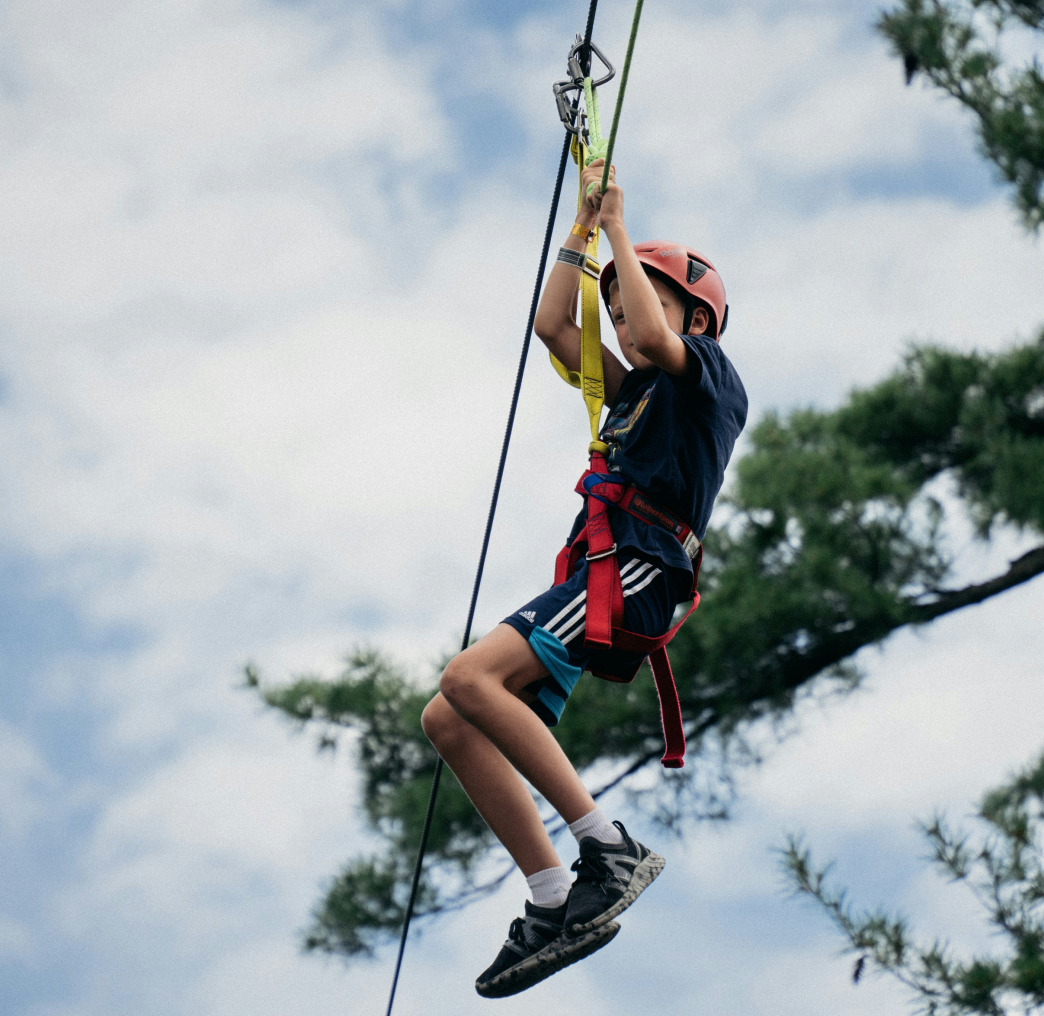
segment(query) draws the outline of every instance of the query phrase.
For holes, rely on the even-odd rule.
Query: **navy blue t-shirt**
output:
[[[674,376],[657,367],[642,371],[632,369],[626,376],[600,433],[609,447],[608,468],[648,495],[652,500],[682,518],[702,540],[734,446],[746,422],[748,406],[746,393],[736,370],[713,337],[680,336],[689,350],[686,373]],[[662,560],[673,569],[691,571],[691,563],[675,537],[660,527],[648,525],[620,509],[608,508],[610,521],[618,547],[630,546]],[[575,521],[570,542],[586,522],[586,507]]]

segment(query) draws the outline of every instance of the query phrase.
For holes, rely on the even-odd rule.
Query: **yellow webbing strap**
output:
[[[571,371],[552,354],[551,361],[558,374],[569,384],[581,389],[589,415],[592,438],[592,450],[606,451],[606,446],[598,439],[601,411],[604,404],[604,386],[600,328],[600,297],[598,279],[600,268],[597,259],[600,231],[596,228],[587,247],[588,268],[582,272],[580,282],[581,306],[581,368],[579,372]],[[582,175],[587,159],[586,147],[575,137],[571,148],[581,179],[578,207],[583,200]]]

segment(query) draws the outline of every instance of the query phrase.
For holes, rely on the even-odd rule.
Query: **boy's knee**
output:
[[[421,717],[422,730],[439,753],[445,757],[447,752],[452,753],[464,743],[475,732],[469,723],[460,716],[442,694],[437,694],[426,706]]]
[[[450,735],[453,722],[457,717],[442,695],[437,695],[429,701],[422,713],[421,722],[423,731],[433,745],[437,746],[445,742]]]
[[[464,654],[458,654],[446,667],[440,679],[439,687],[440,691],[447,702],[458,711],[465,709],[468,703],[473,697],[472,693],[477,685],[476,675],[468,660],[464,659]]]

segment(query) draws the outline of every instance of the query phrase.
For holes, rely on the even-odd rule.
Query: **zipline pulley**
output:
[[[590,144],[587,114],[580,109],[580,98],[586,91],[585,87],[595,89],[609,82],[617,73],[608,59],[594,43],[586,44],[578,34],[567,58],[567,67],[570,77],[554,84],[553,91],[561,121],[569,132],[580,137],[586,145]],[[596,80],[591,77],[591,54],[597,57],[607,72]],[[569,98],[570,93],[576,93],[574,98]]]

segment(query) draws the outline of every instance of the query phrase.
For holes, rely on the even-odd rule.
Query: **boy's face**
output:
[[[639,352],[631,340],[623,311],[618,282],[615,278],[609,285],[609,303],[611,316],[621,350],[625,358],[632,367],[639,370],[646,370],[654,366],[653,362]],[[668,325],[673,332],[680,333],[683,325],[685,308],[682,302],[672,289],[655,276],[647,275],[661,303]]]

